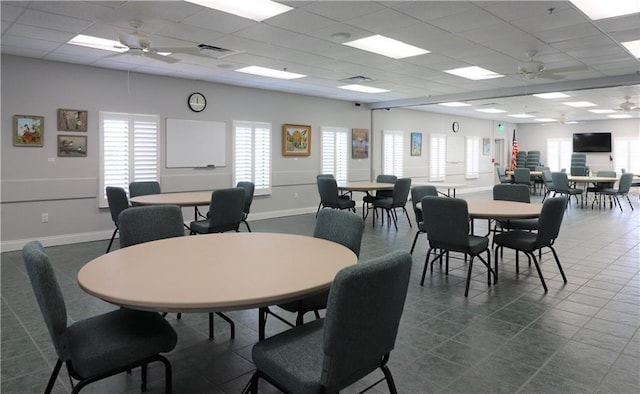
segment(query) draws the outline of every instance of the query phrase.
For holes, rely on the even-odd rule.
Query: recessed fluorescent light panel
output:
[[[462,107],[471,106],[471,104],[460,102],[447,102],[445,103],[441,103],[437,104],[440,105],[450,107]]]
[[[563,104],[571,107],[578,108],[582,108],[596,106],[596,104],[586,101],[578,101],[576,102],[563,102]]]
[[[634,40],[636,41],[621,42],[623,46],[625,46],[633,55],[635,57],[640,59],[640,40]]]
[[[486,113],[493,113],[491,114],[504,113],[508,111],[492,108],[488,108],[484,109],[478,109],[475,111]]]
[[[606,1],[598,0],[570,0],[573,4],[590,18],[590,19],[595,20],[632,14],[640,12],[640,3],[636,0],[610,0]]]
[[[606,115],[611,118],[618,119],[632,118],[633,117],[629,114],[613,114],[609,115]]]
[[[565,98],[570,97],[569,95],[559,92],[551,92],[549,93],[533,94],[533,96],[544,99],[550,99]]]
[[[235,71],[240,72],[256,75],[288,80],[306,77],[306,75],[298,74],[285,71],[272,69],[258,66],[250,66],[235,70]]]
[[[116,52],[126,52],[129,48],[124,47],[120,42],[91,36],[83,35],[78,35],[66,43],[68,44],[80,46],[109,51]]]
[[[610,109],[591,109],[587,111],[597,114],[607,114],[614,113],[617,111]]]
[[[447,73],[458,76],[473,80],[477,80],[490,79],[504,77],[504,75],[499,74],[483,68],[475,66],[460,68],[457,69],[445,70]]]
[[[534,116],[529,114],[523,113],[519,113],[521,114],[511,114],[507,115],[510,117],[519,118],[533,118]]]
[[[420,55],[429,53],[429,51],[407,44],[397,40],[380,35],[375,35],[344,43],[342,44],[348,46],[378,54],[392,58],[398,59]]]
[[[555,122],[556,120],[557,119],[549,118],[536,118],[535,121],[542,122]]]
[[[185,0],[188,2],[232,14],[259,22],[272,17],[284,13],[294,8],[269,0]]]
[[[339,88],[348,90],[361,92],[366,93],[381,93],[390,91],[388,90],[377,88],[361,85],[355,84],[351,84],[353,85],[348,85],[340,86]]]

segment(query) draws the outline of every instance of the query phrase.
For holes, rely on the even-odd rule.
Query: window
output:
[[[399,178],[403,176],[403,149],[404,145],[403,138],[403,132],[399,131],[383,130],[383,174],[390,174],[395,175]]]
[[[347,138],[348,132],[348,128],[336,127],[326,127],[322,126],[322,168],[321,173],[326,174],[333,174],[337,181],[347,181],[348,171],[347,165],[348,161],[348,142]]]
[[[572,143],[572,139],[568,138],[560,138],[556,139],[547,139],[547,168],[548,166],[552,172],[557,172],[564,168],[568,170],[570,167],[572,151],[573,150]]]
[[[234,185],[241,180],[255,183],[255,190],[254,195],[266,195],[271,193],[271,123],[256,122],[234,121],[233,125],[234,135],[234,164],[233,179]]]
[[[156,115],[146,115],[104,112],[102,110],[99,114],[100,134],[100,180],[99,207],[108,207],[105,188],[109,186],[123,187],[127,192],[129,183],[135,181],[159,181],[159,128],[160,118]]]
[[[634,139],[616,138],[614,141],[614,150],[613,154],[614,158],[614,170],[619,173],[624,168],[627,172],[631,172],[635,174],[640,174],[640,140]]]
[[[429,181],[445,181],[446,151],[446,136],[442,134],[430,134],[430,154],[429,165],[430,169],[429,172]]]
[[[480,137],[476,136],[466,136],[466,171],[465,175],[466,179],[477,179],[479,176],[480,147]]]

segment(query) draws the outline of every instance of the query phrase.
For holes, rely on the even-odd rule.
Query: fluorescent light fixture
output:
[[[250,66],[235,70],[235,71],[240,72],[256,75],[288,80],[306,77],[306,75],[298,74],[285,71],[272,69],[258,66]]]
[[[356,84],[351,84],[353,85],[349,85],[339,86],[339,88],[349,90],[361,92],[366,93],[379,93],[388,92],[389,90],[371,87],[369,86],[360,85]]]
[[[511,114],[507,115],[510,117],[519,118],[532,118],[535,116],[528,114],[524,113],[520,113],[518,114]]]
[[[587,111],[597,114],[607,114],[614,113],[617,111],[610,109],[591,109]]]
[[[551,118],[536,118],[535,121],[542,122],[555,122],[558,120]]]
[[[533,96],[544,99],[548,99],[565,98],[570,97],[569,95],[559,92],[551,92],[549,93],[533,94]]]
[[[105,39],[102,38],[84,35],[77,35],[72,39],[67,42],[67,44],[75,45],[80,46],[109,51],[122,53],[127,51],[128,49],[119,42],[117,41]]]
[[[633,0],[610,0],[606,1],[598,0],[570,0],[573,4],[590,18],[590,19],[595,20],[632,14],[640,12],[640,2]]]
[[[420,55],[430,53],[429,51],[407,44],[397,40],[380,35],[375,35],[344,43],[342,44],[348,46],[378,54],[392,58],[398,59]]]
[[[446,70],[444,71],[450,74],[462,77],[473,80],[493,79],[494,78],[504,77],[504,75],[499,74],[483,68],[475,66],[470,66],[456,69]]]
[[[569,124],[577,124],[580,122],[576,121],[567,121],[563,123],[566,125]]]
[[[633,117],[629,114],[613,114],[609,115],[606,115],[611,118],[618,119],[632,118]]]
[[[596,104],[586,101],[579,101],[575,102],[563,102],[563,104],[572,107],[577,108],[581,108],[588,107],[597,106]]]
[[[239,16],[245,18],[254,20],[259,22],[272,17],[284,13],[294,8],[269,0],[185,0],[188,2]]]
[[[627,48],[636,58],[640,58],[640,40],[634,40],[636,41],[621,42],[621,44]]]
[[[440,105],[450,107],[462,107],[471,106],[471,104],[460,102],[446,102],[445,103],[441,103],[437,104]]]
[[[505,113],[508,111],[492,108],[488,108],[484,109],[476,109],[476,111],[486,113],[490,113],[494,114],[501,113]]]

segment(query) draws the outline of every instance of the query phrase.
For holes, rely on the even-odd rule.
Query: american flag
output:
[[[515,170],[517,166],[517,161],[516,157],[519,152],[519,146],[516,137],[516,133],[514,128],[513,134],[512,147],[512,148],[511,171]]]

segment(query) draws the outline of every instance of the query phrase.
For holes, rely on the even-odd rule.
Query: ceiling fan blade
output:
[[[564,76],[558,75],[552,73],[548,73],[544,72],[538,77],[541,78],[555,80],[561,80],[565,78]]]
[[[559,74],[572,72],[583,71],[587,71],[590,69],[586,66],[574,66],[570,67],[565,67],[546,70],[544,71],[553,74]]]
[[[147,52],[143,55],[146,57],[152,58],[152,59],[160,61],[171,64],[179,62],[179,59],[169,56],[160,55],[160,54],[152,52]]]

